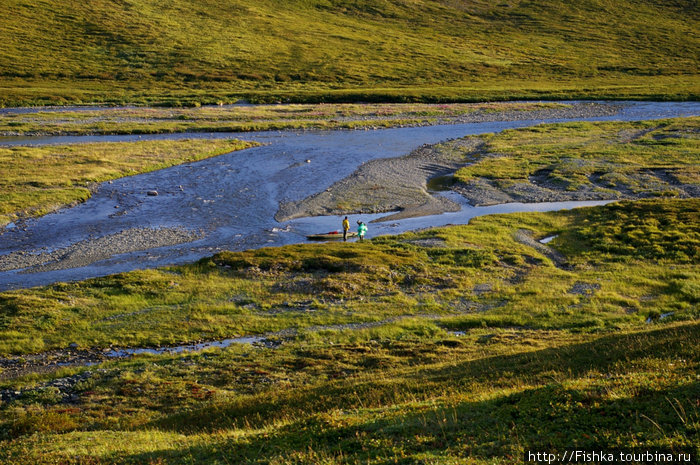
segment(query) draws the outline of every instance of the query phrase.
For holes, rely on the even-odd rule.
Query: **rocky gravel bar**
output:
[[[202,237],[202,233],[179,228],[130,228],[105,236],[87,239],[53,251],[38,250],[28,251],[20,251],[0,256],[0,271],[6,271],[22,269],[24,273],[49,271],[67,269],[85,266],[121,254],[145,250],[193,241]]]

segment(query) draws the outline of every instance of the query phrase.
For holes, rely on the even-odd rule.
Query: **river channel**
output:
[[[258,141],[265,145],[158,171],[124,178],[101,184],[91,198],[83,204],[16,225],[12,224],[0,231],[0,256],[14,253],[37,254],[64,249],[82,241],[99,239],[135,228],[146,229],[177,228],[197,236],[193,241],[110,256],[76,268],[35,271],[31,269],[0,271],[0,291],[95,277],[124,271],[191,262],[221,250],[240,250],[304,242],[308,234],[338,229],[340,217],[303,218],[280,224],[273,219],[281,202],[299,200],[327,188],[335,182],[349,175],[361,164],[373,159],[402,156],[423,145],[475,134],[482,134],[558,120],[523,120],[371,130],[296,131],[240,133],[190,133],[138,136],[81,136],[0,138],[0,146],[16,145],[65,144],[146,139],[233,138]],[[516,211],[546,211],[598,204],[603,202],[569,202],[530,204],[508,204],[489,207],[472,207],[455,195],[462,206],[461,212],[370,225],[368,237],[448,224],[466,224],[471,217],[487,214]],[[565,121],[637,120],[700,115],[700,102],[626,102],[617,115]],[[382,215],[353,215],[352,220],[358,218],[368,221]],[[157,190],[158,196],[148,196],[150,190]]]

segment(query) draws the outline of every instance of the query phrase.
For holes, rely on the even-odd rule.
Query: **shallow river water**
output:
[[[19,251],[34,253],[56,250],[87,239],[94,239],[132,228],[152,228],[175,227],[198,232],[201,238],[192,242],[117,255],[79,268],[29,273],[19,270],[0,272],[0,290],[29,287],[60,281],[76,280],[125,271],[193,261],[221,250],[239,250],[304,242],[306,234],[338,229],[341,217],[304,218],[281,224],[273,219],[281,201],[298,200],[322,190],[353,172],[360,164],[373,159],[401,156],[424,144],[432,144],[449,139],[531,125],[548,121],[532,120],[357,131],[330,131],[235,133],[193,133],[144,136],[17,137],[0,139],[0,145],[80,143],[145,139],[202,138],[235,138],[259,141],[266,145],[196,162],[103,183],[87,202],[25,223],[20,226],[11,225],[0,232],[0,256]],[[461,212],[370,225],[368,237],[446,224],[464,224],[473,216],[514,211],[547,211],[597,204],[601,202],[573,202],[530,204],[511,204],[489,207],[472,207],[458,199],[464,206]],[[636,102],[627,104],[616,116],[595,118],[591,120],[635,120],[700,115],[700,103],[691,102],[675,103]],[[353,215],[351,219],[361,218],[367,221],[382,215]],[[158,190],[159,196],[147,196],[148,190]]]

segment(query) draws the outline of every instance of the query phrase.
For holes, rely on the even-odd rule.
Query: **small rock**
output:
[[[73,342],[74,343],[70,343],[68,347],[71,349],[76,349],[80,346],[77,343]]]

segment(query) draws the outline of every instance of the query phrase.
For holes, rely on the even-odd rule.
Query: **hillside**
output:
[[[234,101],[242,97],[255,101],[298,100],[471,100],[525,98],[696,98],[700,93],[697,77],[700,11],[693,0],[658,2],[639,0],[566,2],[562,0],[510,0],[498,3],[484,0],[352,0],[216,0],[156,2],[152,0],[47,1],[4,0],[5,13],[0,22],[0,105],[83,102],[192,104]]]
[[[9,465],[42,464],[274,464],[278,465],[503,464],[523,463],[524,450],[672,450],[698,457],[700,338],[700,274],[697,268],[700,201],[659,199],[556,212],[479,217],[465,225],[376,238],[360,243],[306,244],[239,252],[223,252],[190,265],[133,272],[0,294],[0,440],[0,463]],[[211,342],[204,351],[162,349],[201,340]],[[226,348],[215,348],[215,341],[244,335],[258,338],[241,338]],[[130,358],[124,348],[152,350]],[[535,239],[560,234],[546,246]]]

